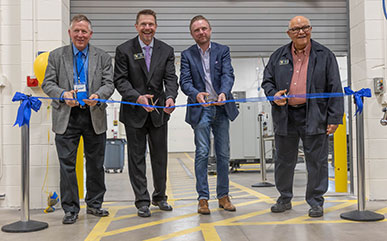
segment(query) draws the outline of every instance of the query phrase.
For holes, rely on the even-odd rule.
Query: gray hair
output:
[[[92,27],[91,22],[86,16],[82,14],[80,14],[73,16],[73,18],[71,20],[70,25],[70,29],[72,28],[74,23],[77,23],[83,21],[87,22],[89,27],[89,30],[92,31]]]

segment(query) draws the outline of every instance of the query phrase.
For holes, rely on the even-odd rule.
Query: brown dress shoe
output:
[[[200,199],[199,201],[198,208],[198,213],[206,215],[210,214],[210,210],[208,206],[208,200],[204,199]]]
[[[218,198],[219,207],[222,208],[227,211],[236,211],[236,210],[235,206],[231,203],[229,196],[225,196],[223,197],[219,199]]]

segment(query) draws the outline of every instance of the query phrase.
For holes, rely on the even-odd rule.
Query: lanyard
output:
[[[79,56],[77,56],[77,59],[75,67],[76,67],[77,79],[79,85],[80,83],[80,73],[81,73],[83,69],[88,56],[88,50],[86,54],[85,53],[86,58],[85,56],[85,60],[84,62],[82,58],[82,64],[80,69],[78,72],[78,60]],[[80,50],[77,55],[79,55],[79,53],[82,53],[83,56],[83,54]]]

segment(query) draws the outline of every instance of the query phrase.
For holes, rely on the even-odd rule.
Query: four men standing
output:
[[[87,189],[86,201],[87,213],[99,216],[108,216],[108,212],[101,208],[105,191],[103,164],[106,138],[106,104],[92,99],[108,99],[116,87],[123,101],[135,102],[143,106],[121,104],[120,121],[125,124],[128,146],[128,156],[129,176],[135,196],[135,203],[140,217],[151,217],[149,207],[151,203],[165,211],[171,211],[172,207],[168,204],[166,193],[167,163],[167,123],[174,109],[178,88],[173,48],[154,37],[157,27],[156,13],[146,8],[137,14],[135,27],[139,35],[117,47],[115,58],[114,81],[110,57],[107,53],[89,44],[92,33],[90,21],[83,15],[77,15],[71,21],[69,32],[72,44],[55,50],[51,52],[42,89],[48,96],[60,99],[52,101],[53,128],[60,165],[61,203],[65,213],[63,224],[70,224],[76,221],[80,209],[75,169],[76,152],[80,136],[84,137],[87,175],[86,185]],[[275,176],[276,186],[280,194],[276,204],[271,208],[272,212],[282,212],[291,208],[292,188],[294,169],[296,164],[299,138],[303,140],[308,176],[306,199],[311,208],[308,216],[319,217],[323,215],[323,196],[328,186],[327,158],[328,152],[328,134],[334,133],[343,116],[343,102],[342,98],[308,99],[302,96],[309,93],[342,92],[338,68],[334,54],[322,45],[310,39],[312,27],[308,19],[300,15],[290,20],[288,34],[293,41],[273,53],[265,70],[262,86],[267,96],[275,96],[272,106],[277,154],[275,162]],[[236,210],[229,197],[229,185],[228,168],[230,155],[229,140],[229,124],[239,113],[234,102],[225,102],[233,99],[231,92],[234,82],[234,76],[229,47],[211,41],[212,30],[209,21],[199,14],[190,21],[190,33],[196,44],[181,53],[180,85],[182,90],[188,97],[188,104],[201,103],[187,108],[186,122],[190,124],[194,132],[196,189],[198,194],[198,213],[210,215],[207,170],[211,130],[213,134],[217,165],[217,195],[219,207],[231,212]],[[147,189],[145,155],[148,142],[152,167],[154,191],[151,198]],[[286,95],[302,95],[297,98],[286,99]],[[165,106],[164,110],[153,108],[149,105]]]

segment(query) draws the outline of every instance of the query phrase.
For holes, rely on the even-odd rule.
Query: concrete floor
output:
[[[0,232],[0,240],[21,240],[38,241],[53,240],[57,241],[66,240],[76,241],[81,240],[190,240],[262,240],[266,241],[289,240],[305,241],[340,240],[349,240],[353,241],[362,240],[383,241],[387,240],[386,235],[387,225],[386,221],[364,223],[347,221],[340,218],[340,214],[357,208],[356,199],[352,196],[333,193],[331,188],[326,196],[325,213],[324,217],[311,219],[307,216],[308,206],[304,201],[305,183],[306,178],[305,167],[302,163],[297,165],[294,187],[295,196],[292,209],[284,213],[276,214],[270,212],[270,207],[275,201],[278,194],[275,187],[255,188],[250,187],[261,180],[260,172],[257,172],[258,165],[250,165],[242,166],[239,172],[230,174],[230,193],[233,202],[237,208],[237,212],[227,212],[218,208],[215,190],[216,176],[209,176],[211,195],[210,207],[212,215],[204,216],[197,214],[197,206],[193,165],[193,154],[179,153],[169,155],[168,180],[168,191],[169,201],[174,207],[173,212],[164,212],[155,207],[151,207],[152,214],[151,218],[141,218],[136,216],[136,209],[133,204],[133,195],[126,168],[122,174],[106,174],[107,191],[104,206],[111,212],[109,217],[99,218],[86,214],[83,206],[78,220],[74,225],[62,225],[63,212],[59,208],[53,213],[45,214],[40,210],[31,210],[31,220],[46,221],[49,225],[49,229],[30,233],[8,233]],[[2,209],[0,217],[0,226],[20,220],[20,213],[16,210],[6,210]],[[383,214],[387,214],[387,201],[381,202],[367,202],[367,209]],[[273,166],[268,163],[268,181],[273,183]],[[148,170],[149,178],[149,190],[153,191],[150,170]],[[333,181],[329,184],[333,187]]]

